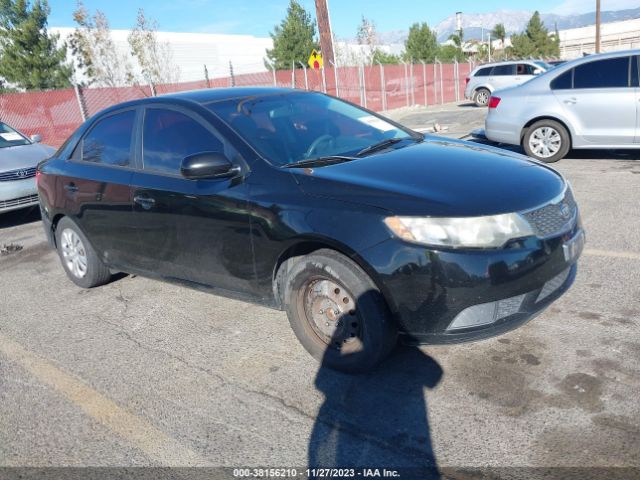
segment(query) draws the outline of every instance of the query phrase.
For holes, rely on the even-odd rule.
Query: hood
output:
[[[551,168],[520,155],[502,150],[473,143],[453,140],[428,139],[421,143],[345,163],[310,169],[295,169],[293,172],[302,190],[309,195],[329,197],[340,200],[383,208],[398,215],[455,216],[480,216],[526,210],[548,202],[563,191],[565,184],[564,179]]]
[[[41,161],[53,155],[56,152],[54,148],[46,145],[34,144],[0,148],[0,171],[9,171],[18,169],[35,167]]]

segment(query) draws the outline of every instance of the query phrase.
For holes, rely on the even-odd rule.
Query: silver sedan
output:
[[[4,123],[0,122],[0,213],[27,207],[38,204],[38,197],[35,179],[36,166],[41,161],[51,156],[56,151],[52,147],[39,144],[40,139],[38,135],[29,138]]]
[[[561,65],[539,76],[520,86],[494,92],[489,102],[489,108],[485,123],[485,136],[492,141],[506,144],[521,145],[529,156],[545,162],[555,162],[564,157],[570,149],[593,149],[640,148],[640,117],[637,113],[640,97],[638,65],[640,49],[587,56]]]

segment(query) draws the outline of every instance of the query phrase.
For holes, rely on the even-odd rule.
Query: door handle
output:
[[[138,204],[144,209],[148,210],[152,208],[155,204],[155,199],[152,198],[147,196],[141,195],[138,195],[134,196],[134,202]]]
[[[571,98],[563,100],[565,104],[569,104],[572,105],[577,103],[577,99],[574,97]]]
[[[65,184],[63,188],[68,192],[72,193],[76,193],[79,189],[74,183],[68,183],[70,184]]]

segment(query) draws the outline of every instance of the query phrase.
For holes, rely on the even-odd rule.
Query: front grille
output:
[[[570,229],[577,213],[577,206],[570,188],[567,188],[564,198],[554,203],[550,203],[540,208],[522,214],[529,222],[537,236],[544,238],[556,235]]]
[[[2,209],[14,207],[24,205],[31,205],[29,204],[37,203],[39,199],[37,194],[31,195],[10,200],[0,201],[0,210]]]
[[[7,181],[11,181],[22,180],[36,176],[36,167],[31,167],[29,168],[19,169],[0,173],[0,182]]]

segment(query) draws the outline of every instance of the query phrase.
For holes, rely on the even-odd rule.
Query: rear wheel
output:
[[[485,88],[480,88],[475,92],[474,99],[475,104],[479,107],[483,107],[487,106],[491,94],[489,90]]]
[[[100,260],[84,234],[73,221],[66,217],[59,221],[56,227],[56,242],[58,253],[67,276],[77,285],[84,288],[89,288],[101,285],[107,283],[111,276],[109,270]]]
[[[522,145],[527,155],[545,163],[551,163],[556,162],[566,156],[570,148],[570,137],[565,127],[557,121],[544,119],[534,123],[527,130],[523,138]]]
[[[305,349],[325,366],[337,370],[349,372],[364,372],[372,369],[388,355],[396,344],[397,332],[383,297],[367,274],[350,259],[334,251],[322,249],[302,258],[291,267],[284,282],[284,304],[292,328]]]

